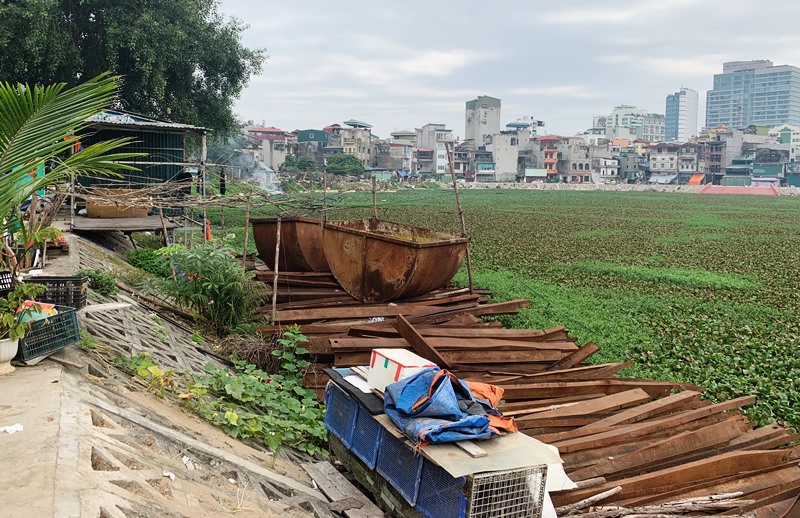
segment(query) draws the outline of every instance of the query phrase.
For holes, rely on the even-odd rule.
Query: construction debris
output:
[[[800,447],[796,443],[800,436],[775,422],[759,427],[739,411],[756,400],[749,396],[716,403],[704,399],[704,388],[690,384],[625,378],[617,374],[631,362],[594,364],[586,363],[600,348],[591,343],[580,346],[563,326],[545,330],[507,329],[495,321],[484,321],[478,317],[514,313],[530,304],[526,300],[489,304],[486,292],[446,289],[387,304],[363,304],[348,295],[325,273],[280,273],[277,314],[273,325],[259,329],[265,335],[275,334],[295,323],[309,339],[309,349],[317,366],[303,381],[321,394],[328,380],[322,369],[368,365],[372,348],[407,348],[464,379],[496,384],[505,390],[501,412],[514,417],[521,432],[558,448],[567,474],[579,488],[550,494],[560,515],[604,517],[641,515],[668,516],[692,514],[736,516],[800,516]],[[272,281],[271,271],[258,271],[260,280]]]

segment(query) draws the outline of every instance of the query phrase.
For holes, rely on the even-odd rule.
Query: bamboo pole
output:
[[[207,137],[205,133],[201,133],[201,149],[200,162],[198,170],[199,175],[202,187],[201,196],[202,201],[205,202],[206,196],[206,171],[207,149]],[[203,225],[203,242],[207,241],[206,227],[208,218],[207,207],[203,204],[204,227]]]
[[[278,281],[279,271],[279,256],[280,250],[281,228],[281,218],[279,214],[277,218],[276,239],[274,262],[274,268],[272,302],[272,322],[274,323],[276,318],[277,306]]]
[[[467,234],[463,208],[460,199],[458,187],[454,167],[454,158],[450,151],[450,147],[447,143],[445,147],[448,157],[448,162],[456,200],[460,221],[462,233],[462,237],[467,238],[466,257],[466,261],[470,294],[474,292],[472,268],[471,265],[471,255],[470,251],[469,238]]]
[[[225,223],[224,206],[222,205],[220,206],[221,226],[221,233],[224,239],[225,233]]]
[[[327,223],[327,177],[326,173],[323,173],[323,216],[322,221]]]
[[[163,208],[159,207],[159,214],[161,222],[163,235],[164,237],[165,247],[170,245],[170,241],[163,212]],[[170,266],[171,274],[173,282],[177,281],[176,280],[176,274],[173,263],[170,259]]]
[[[251,198],[248,194],[246,204],[244,226],[244,242],[242,263],[242,267],[246,269],[246,264],[248,248],[248,242],[250,221],[250,214]],[[278,221],[278,228],[280,228],[280,218]]]
[[[376,177],[374,175],[371,177],[372,191],[373,216],[376,220],[378,216],[377,209],[377,203],[376,192],[377,184]]]

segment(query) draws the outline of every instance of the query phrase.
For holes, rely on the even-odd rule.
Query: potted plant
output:
[[[38,305],[22,308],[25,300],[32,299],[45,291],[46,287],[36,284],[20,284],[13,288],[5,298],[0,298],[0,375],[11,373],[15,369],[9,363],[17,355],[19,339],[24,337],[31,323],[30,318],[36,315],[40,310]]]

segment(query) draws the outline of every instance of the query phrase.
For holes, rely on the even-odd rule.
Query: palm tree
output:
[[[45,86],[16,85],[0,82],[0,234],[4,235],[20,205],[35,192],[48,186],[64,182],[80,175],[113,175],[115,170],[136,169],[114,162],[141,155],[141,153],[125,153],[118,150],[130,142],[127,138],[98,142],[70,155],[74,142],[69,138],[81,134],[91,123],[91,118],[109,107],[116,98],[121,78],[105,73],[67,90],[65,84]],[[43,177],[28,181],[30,171],[36,171],[45,164],[51,167]]]

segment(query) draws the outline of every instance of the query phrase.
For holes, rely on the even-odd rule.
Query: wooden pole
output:
[[[221,226],[221,233],[224,239],[225,233],[225,222],[224,209],[224,205],[220,206]]]
[[[281,217],[277,216],[276,243],[273,269],[274,273],[273,280],[272,307],[272,322],[275,323],[277,308],[277,295],[278,287],[279,265],[280,242],[281,236]]]
[[[376,193],[377,183],[376,178],[373,173],[372,179],[371,177],[372,191],[373,214],[373,218],[377,219],[378,215],[377,210],[377,202]]]
[[[448,162],[455,195],[455,198],[459,214],[462,233],[462,237],[469,239],[467,233],[463,208],[460,199],[457,181],[454,168],[454,158],[450,151],[450,147],[447,143],[445,147],[448,157]],[[466,261],[470,294],[474,292],[470,247],[468,240],[466,251]]]
[[[323,216],[322,221],[327,223],[327,177],[325,173],[323,173]]]
[[[248,242],[250,221],[250,213],[251,197],[248,195],[246,199],[246,205],[244,225],[244,242],[242,263],[242,267],[246,269],[246,264],[248,248]],[[278,221],[278,230],[280,227],[280,218]]]
[[[198,170],[202,187],[201,194],[203,202],[205,202],[206,194],[206,171],[207,149],[207,138],[205,133],[201,133],[201,151],[199,169]],[[208,218],[207,210],[207,206],[203,203],[203,214],[204,218],[203,235],[203,242],[207,241],[206,227]]]
[[[159,212],[162,228],[164,238],[165,246],[169,246],[170,242],[162,207],[159,207]],[[176,282],[176,274],[173,263],[170,259],[170,265],[172,280]]]

